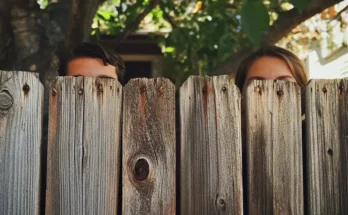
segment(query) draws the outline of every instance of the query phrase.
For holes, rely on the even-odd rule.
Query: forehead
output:
[[[278,57],[273,57],[265,56],[255,60],[250,67],[247,73],[247,76],[258,75],[264,75],[271,74],[276,75],[274,74],[285,75],[292,75],[291,71],[287,63],[282,59]]]
[[[101,77],[107,77],[116,78],[117,76],[116,72],[116,67],[112,65],[105,65],[102,59],[96,58],[80,57],[82,58],[77,58],[70,61],[67,66],[67,75],[70,76],[80,76]]]

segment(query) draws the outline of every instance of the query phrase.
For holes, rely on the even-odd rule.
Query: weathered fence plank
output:
[[[252,81],[246,91],[246,141],[247,167],[248,210],[249,214],[304,214],[302,153],[301,108],[300,89],[295,83],[280,81],[272,81]]]
[[[306,108],[307,148],[307,165],[308,169],[307,173],[309,214],[348,214],[348,133],[348,79],[342,80],[312,80],[306,88]]]
[[[24,72],[12,72],[0,71],[0,214],[39,214],[40,172],[40,155],[42,128],[43,92],[43,87],[34,73]]]
[[[190,77],[183,85],[180,90],[180,127],[181,133],[180,166],[180,214],[243,214],[242,164],[241,129],[241,117],[240,94],[238,89],[231,82],[228,76],[221,76],[219,77],[206,78],[200,77]]]
[[[176,180],[175,121],[175,90],[174,86],[169,80],[163,79],[134,79],[127,84],[124,90],[123,125],[123,144],[122,151],[123,159],[122,181],[123,179],[122,194],[122,214],[175,214],[176,210]]]
[[[46,214],[116,214],[117,210],[120,163],[120,128],[122,100],[122,88],[119,83],[111,79],[60,77],[52,85],[50,93],[50,104],[47,183],[46,200]]]

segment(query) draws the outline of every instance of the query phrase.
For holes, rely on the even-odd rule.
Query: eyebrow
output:
[[[254,80],[265,80],[265,78],[260,76],[255,76],[251,77],[249,80],[248,78],[249,81]],[[295,78],[293,76],[286,75],[284,76],[280,76],[276,78],[279,80],[283,80],[289,78]]]
[[[115,78],[105,75],[101,75],[96,77],[97,78],[106,78],[113,79]],[[83,77],[83,75],[75,75],[72,77]],[[88,77],[87,75],[86,77]]]

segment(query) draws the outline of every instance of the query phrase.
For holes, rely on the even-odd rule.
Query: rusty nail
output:
[[[327,91],[326,86],[325,88],[324,86],[322,90],[325,94]]]
[[[52,96],[56,96],[57,92],[56,89],[52,89]]]
[[[222,91],[226,92],[225,91],[227,90],[226,86],[223,86]]]
[[[78,94],[81,95],[83,94],[83,89],[79,89]]]
[[[30,88],[28,84],[25,84],[22,89],[23,89],[24,92],[27,93],[29,92]]]

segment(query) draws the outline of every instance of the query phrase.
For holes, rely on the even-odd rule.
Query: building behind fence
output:
[[[0,71],[0,214],[307,214],[348,214],[348,79],[336,80],[311,80],[305,90],[306,121],[301,121],[301,89],[294,83],[282,81],[251,81],[242,99],[238,89],[227,76],[209,77],[190,77],[179,90],[180,95],[176,105],[174,85],[168,79],[133,79],[124,88],[116,80],[81,77],[58,77],[49,88],[49,108],[48,143],[42,143],[43,99],[44,88],[33,73]],[[179,126],[180,136],[176,136],[176,122]]]

